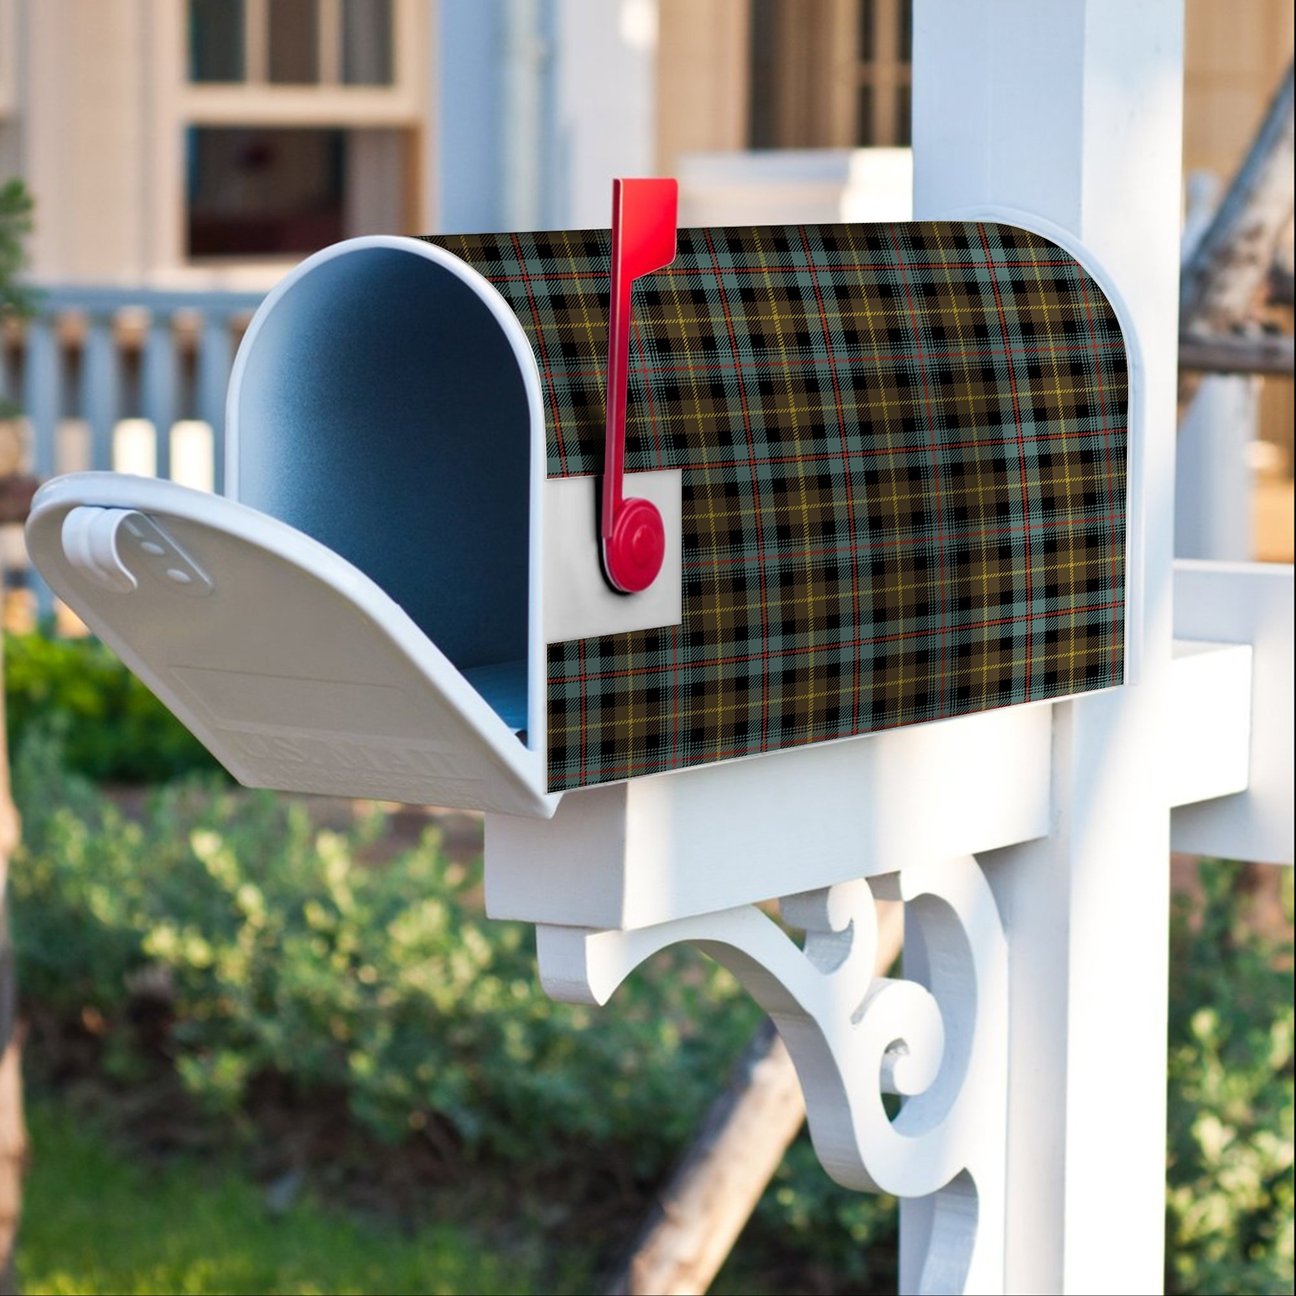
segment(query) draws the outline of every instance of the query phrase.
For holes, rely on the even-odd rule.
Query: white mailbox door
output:
[[[28,525],[29,551],[54,590],[184,722],[242,784],[280,790],[390,799],[547,817],[557,800],[546,792],[542,755],[525,744],[525,696],[509,701],[497,686],[493,707],[387,594],[357,568],[300,532],[246,506],[164,482],[115,474],[87,473],[61,478],[38,493]],[[483,678],[500,673],[483,663]]]

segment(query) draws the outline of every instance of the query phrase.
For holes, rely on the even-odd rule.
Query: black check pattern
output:
[[[631,470],[683,469],[684,619],[680,626],[551,645],[548,659],[550,788],[565,789],[1116,685],[1123,679],[1128,374],[1121,329],[1102,291],[1071,256],[1041,237],[1009,226],[969,223],[910,224],[681,230],[673,265],[639,282],[634,292],[626,466]],[[515,311],[535,350],[547,404],[549,476],[602,471],[609,233],[596,231],[435,238],[494,283]]]

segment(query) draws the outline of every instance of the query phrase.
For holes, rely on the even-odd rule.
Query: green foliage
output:
[[[1291,941],[1281,945],[1257,933],[1249,918],[1246,894],[1239,888],[1237,866],[1208,861],[1201,868],[1202,902],[1180,905],[1173,929],[1169,1072],[1168,1291],[1186,1293],[1290,1293],[1293,1273],[1293,981]],[[1291,872],[1285,878],[1288,921],[1291,917]]]
[[[753,1256],[748,1238],[783,1239],[782,1250],[794,1249],[798,1269],[811,1266],[817,1279],[815,1289],[837,1292],[895,1292],[898,1283],[897,1250],[898,1212],[896,1198],[846,1190],[827,1177],[818,1161],[805,1130],[790,1148],[758,1205],[749,1229],[718,1277],[714,1290],[751,1293]],[[774,1290],[787,1290],[786,1281]]]
[[[25,262],[23,242],[32,227],[33,201],[22,180],[14,178],[0,186],[0,325],[9,317],[23,317],[34,309],[35,297],[31,290],[19,284],[17,278]],[[12,417],[18,412],[17,407],[7,400],[0,400],[0,418]]]
[[[88,1296],[92,1293],[206,1293],[247,1292],[316,1294],[334,1292],[438,1293],[513,1293],[537,1290],[536,1257],[504,1258],[463,1221],[428,1224],[411,1237],[377,1223],[360,1223],[323,1210],[307,1197],[278,1212],[268,1211],[264,1195],[231,1167],[184,1161],[149,1167],[123,1155],[96,1129],[38,1102],[27,1112],[34,1157],[26,1185],[18,1264],[23,1290],[59,1296]]]
[[[204,1104],[236,1115],[257,1077],[280,1076],[302,1093],[343,1092],[357,1122],[390,1142],[438,1121],[449,1128],[467,1153],[539,1165],[576,1141],[612,1149],[639,1174],[658,1169],[665,1149],[679,1145],[755,1023],[756,1014],[728,974],[696,955],[666,956],[673,974],[635,977],[612,1014],[551,1002],[537,984],[530,928],[481,918],[477,870],[446,862],[434,832],[378,869],[360,861],[380,826],[376,821],[349,835],[315,830],[301,805],[267,795],[193,784],[160,790],[134,822],[60,767],[56,744],[38,738],[25,744],[14,767],[15,794],[24,813],[24,844],[11,872],[21,984],[25,996],[72,1022],[89,1010],[117,1028],[127,1020],[134,987],[164,985],[173,1022],[166,1049],[187,1086]],[[140,1061],[126,1053],[109,1060],[127,1072]],[[110,1029],[107,1037],[129,1043],[128,1030]]]
[[[0,317],[29,314],[35,302],[30,291],[18,284],[17,278],[25,263],[23,241],[32,228],[33,199],[20,178],[12,178],[0,186]]]
[[[18,751],[34,724],[55,730],[61,735],[68,767],[92,779],[124,783],[160,782],[194,770],[219,770],[209,753],[123,664],[109,649],[92,638],[51,638],[41,634],[5,635],[4,678],[10,751]]]

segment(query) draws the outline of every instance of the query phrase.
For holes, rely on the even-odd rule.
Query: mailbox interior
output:
[[[532,537],[539,524],[538,442],[544,431],[534,359],[516,320],[492,286],[449,253],[412,239],[370,238],[338,244],[304,263],[265,301],[243,341],[231,379],[228,412],[228,480],[232,497],[309,535],[359,568],[399,605],[513,730],[525,731],[529,746],[542,745],[543,713],[536,634],[539,592]]]

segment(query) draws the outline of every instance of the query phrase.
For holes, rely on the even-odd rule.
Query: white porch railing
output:
[[[171,478],[196,487],[223,490],[225,392],[233,356],[240,336],[262,296],[254,293],[173,291],[73,285],[42,288],[35,316],[5,338],[0,353],[0,392],[22,408],[26,432],[25,465],[41,481],[62,472],[87,469],[126,471]],[[28,568],[41,616],[54,609],[50,593]],[[21,550],[7,554],[11,567],[26,566]]]

